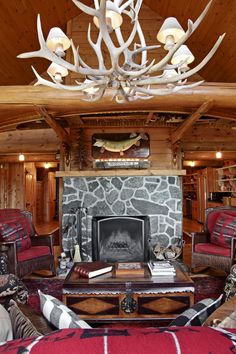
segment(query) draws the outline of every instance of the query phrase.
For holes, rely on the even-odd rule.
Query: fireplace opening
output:
[[[99,217],[95,216],[92,220],[92,246],[93,260],[101,260],[109,262],[149,261],[149,237],[150,235],[149,216],[113,216]]]

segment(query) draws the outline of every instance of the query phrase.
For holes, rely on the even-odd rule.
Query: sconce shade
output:
[[[122,25],[123,21],[123,19],[119,9],[116,5],[110,1],[107,1],[106,6],[106,23],[108,27],[111,30],[118,28]],[[95,24],[98,29],[100,28],[98,18],[95,16],[93,19],[94,24]]]
[[[164,22],[159,31],[157,35],[157,40],[160,42],[165,44],[168,36],[172,36],[173,38],[173,42],[176,43],[185,33],[182,27],[179,23],[175,17],[168,17]]]
[[[18,157],[19,159],[19,161],[24,161],[25,159],[24,153],[23,155],[22,153],[18,155],[20,156]]]
[[[185,65],[193,62],[195,58],[192,53],[188,48],[186,45],[181,45],[179,49],[175,52],[171,60],[171,63],[174,64],[178,64],[182,61],[185,61],[186,63]]]
[[[218,151],[216,153],[216,158],[218,159],[222,158],[222,152]]]
[[[47,73],[51,75],[56,79],[58,76],[59,78],[60,79],[68,75],[68,70],[65,68],[57,64],[52,62],[48,68],[47,71]]]
[[[54,52],[57,52],[58,47],[59,48],[63,51],[67,50],[70,47],[71,43],[69,39],[62,30],[58,27],[55,27],[51,28],[47,38],[46,43],[49,49]]]

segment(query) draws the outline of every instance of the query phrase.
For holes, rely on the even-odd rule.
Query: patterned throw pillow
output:
[[[28,290],[24,284],[16,275],[12,274],[8,274],[4,275],[0,275],[0,298],[4,298],[15,293],[17,301],[24,303],[26,303],[28,299]]]
[[[214,311],[221,305],[222,301],[223,294],[222,294],[215,300],[210,298],[204,299],[195,304],[190,308],[174,319],[169,325],[170,326],[201,326],[210,315]]]
[[[214,228],[211,234],[211,243],[215,244],[222,247],[229,248],[230,248],[231,242],[231,238],[232,236],[236,236],[236,218],[233,216],[227,214],[221,213],[223,214],[220,214],[216,221]]]
[[[68,328],[92,328],[84,321],[59,300],[50,295],[45,294],[38,290],[40,301],[40,307],[43,314],[46,319],[54,326],[59,329]]]
[[[30,248],[31,246],[31,242],[30,238],[29,231],[25,226],[25,218],[21,217],[23,218],[14,219],[7,222],[0,222],[0,234],[2,239],[7,242],[10,241],[16,241],[17,252],[18,251],[22,251]]]

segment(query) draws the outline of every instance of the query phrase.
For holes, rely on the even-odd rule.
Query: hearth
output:
[[[119,261],[149,261],[149,245],[150,233],[149,216],[110,216],[102,217],[95,216],[92,220],[92,244],[93,260],[100,260],[112,262]]]

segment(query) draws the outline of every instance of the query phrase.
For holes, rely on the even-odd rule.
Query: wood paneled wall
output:
[[[151,129],[153,128],[140,129],[116,127],[117,128],[94,128],[82,129],[74,123],[71,129],[71,170],[92,169],[92,164],[93,160],[92,153],[92,138],[93,134],[100,133],[117,133],[119,130],[119,133],[145,133],[149,135],[150,143],[150,154],[149,159],[152,168],[159,169],[169,169],[176,168],[173,162],[173,154],[170,141],[171,128],[159,128]],[[103,156],[101,152],[101,159]],[[123,157],[125,159],[125,153]]]
[[[24,208],[25,202],[25,190],[24,185],[25,180],[24,165],[23,163],[1,163],[0,166],[0,208]]]

